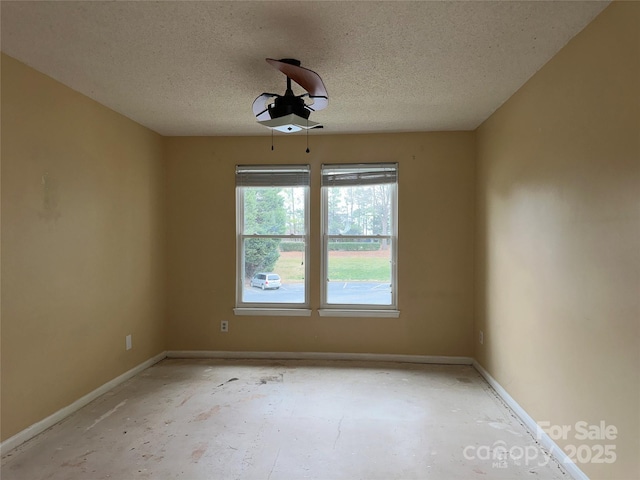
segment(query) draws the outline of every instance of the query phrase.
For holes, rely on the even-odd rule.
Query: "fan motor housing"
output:
[[[294,114],[305,119],[309,119],[310,111],[305,106],[304,98],[286,95],[281,97],[276,98],[274,104],[268,107],[270,117],[273,119],[285,116],[293,113]]]

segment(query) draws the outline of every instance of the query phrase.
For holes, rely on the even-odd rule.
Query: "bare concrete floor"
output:
[[[569,479],[568,475],[537,446],[534,439],[471,366],[312,361],[164,360],[104,395],[50,429],[2,458],[1,480],[76,479],[283,479],[519,479]]]

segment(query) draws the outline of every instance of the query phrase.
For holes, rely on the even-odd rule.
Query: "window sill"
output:
[[[239,308],[234,308],[234,314],[237,316],[289,316],[306,317],[311,316],[311,309],[298,308],[250,308],[243,307]]]
[[[364,309],[360,310],[356,309],[319,309],[318,312],[321,317],[359,317],[394,318],[398,318],[400,314],[400,310],[384,310]]]

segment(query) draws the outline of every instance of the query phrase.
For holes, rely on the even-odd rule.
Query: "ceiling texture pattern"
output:
[[[161,1],[1,1],[1,51],[163,135],[268,135],[270,131],[256,122],[251,109],[252,101],[262,92],[285,93],[286,77],[265,62],[265,58],[296,58],[321,76],[329,94],[329,107],[309,117],[326,125],[320,134],[418,131],[473,130],[608,5],[606,1],[439,1],[342,1],[338,2],[320,1]]]

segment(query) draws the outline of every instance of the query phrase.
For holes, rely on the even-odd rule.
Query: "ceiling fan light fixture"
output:
[[[326,108],[328,104],[328,94],[320,76],[315,72],[306,68],[302,67],[299,60],[287,58],[279,60],[267,58],[267,62],[286,76],[287,87],[284,95],[264,92],[254,100],[252,107],[253,113],[260,124],[268,128],[285,133],[293,133],[314,128],[322,128],[321,124],[308,120],[310,113]],[[294,95],[291,86],[292,81],[296,83],[307,92],[301,95]],[[314,102],[309,105],[304,101],[307,96]]]
[[[292,114],[287,115],[273,119],[260,121],[258,123],[271,129],[286,133],[294,133],[304,129],[306,130],[320,126],[320,123],[311,121],[292,113]]]

